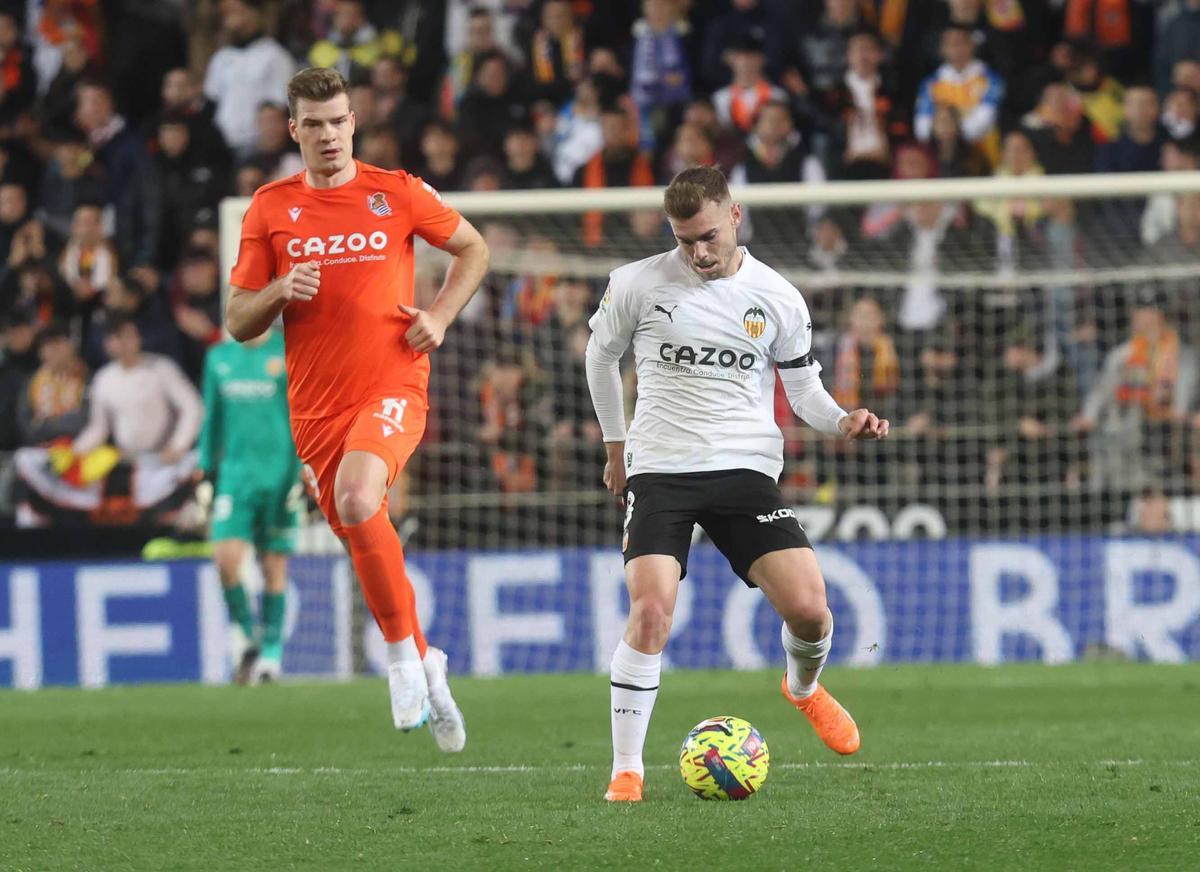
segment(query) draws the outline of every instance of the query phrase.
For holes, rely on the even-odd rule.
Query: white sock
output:
[[[644,773],[642,754],[647,731],[658,690],[661,670],[661,653],[649,654],[638,652],[622,640],[616,648],[611,663],[611,717],[613,752],[612,776],[621,771],[633,770],[640,774]]]
[[[831,621],[830,630],[824,638],[815,642],[805,641],[793,635],[785,622],[782,626],[781,636],[787,662],[787,682],[789,691],[795,698],[806,698],[816,691],[819,676],[829,654],[833,630]]]
[[[411,635],[398,642],[390,642],[386,643],[387,656],[389,665],[397,662],[412,661],[420,662],[420,658],[414,637]]]

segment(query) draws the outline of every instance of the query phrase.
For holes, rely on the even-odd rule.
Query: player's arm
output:
[[[620,371],[620,361],[630,343],[636,324],[636,316],[626,293],[618,292],[611,281],[598,310],[588,323],[593,331],[586,348],[585,369],[593,406],[601,429],[607,455],[603,481],[612,493],[622,496],[626,483],[626,472],[624,460],[624,445],[626,436],[622,381]]]
[[[887,435],[891,424],[885,419],[880,419],[866,408],[857,409],[849,413],[845,412],[825,388],[819,377],[820,368],[809,353],[796,359],[778,363],[779,374],[792,409],[803,420],[816,430],[827,435],[841,435],[848,439],[881,439]]]
[[[226,308],[226,326],[233,338],[240,342],[257,337],[267,330],[287,305],[293,302],[307,302],[315,297],[320,288],[320,266],[318,262],[295,264],[288,273],[273,280],[257,291],[232,285]]]
[[[489,250],[483,238],[467,219],[460,218],[457,227],[449,238],[437,247],[453,255],[442,286],[428,310],[400,304],[400,309],[413,319],[405,337],[410,346],[419,353],[428,353],[441,345],[447,329],[477,290],[487,270],[490,258]]]
[[[807,306],[797,292],[796,302],[788,314],[787,326],[772,350],[779,376],[793,411],[814,429],[821,433],[834,436],[841,435],[848,439],[885,438],[889,429],[889,423],[863,408],[847,413],[826,390],[819,377],[821,365],[814,359],[811,348],[812,326]]]

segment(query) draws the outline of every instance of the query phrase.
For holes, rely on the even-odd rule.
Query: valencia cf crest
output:
[[[746,332],[751,339],[757,339],[762,336],[765,331],[767,324],[765,313],[762,308],[756,307],[752,307],[745,312],[743,318],[743,325]]]
[[[392,214],[392,210],[383,192],[374,192],[368,196],[368,204],[370,211],[380,217],[385,217]]]

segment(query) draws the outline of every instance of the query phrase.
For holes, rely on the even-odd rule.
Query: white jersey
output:
[[[774,418],[775,366],[810,367],[813,375],[821,370],[811,356],[812,327],[808,308],[800,292],[773,269],[754,258],[743,247],[743,263],[732,277],[710,280],[699,277],[678,248],[613,270],[607,292],[590,324],[595,351],[610,358],[619,358],[632,341],[635,356],[638,396],[633,422],[626,438],[626,473],[676,473],[748,468],[777,479],[783,467],[783,438]],[[605,431],[608,442],[620,438]]]

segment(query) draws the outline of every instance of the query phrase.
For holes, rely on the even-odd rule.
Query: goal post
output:
[[[869,406],[892,420],[886,443],[846,445],[814,434],[777,403],[787,459],[780,485],[818,549],[836,607],[853,611],[836,655],[841,661],[1071,659],[1099,649],[1166,659],[1200,655],[1200,606],[1191,614],[1190,579],[1148,593],[1134,572],[1192,571],[1200,591],[1200,395],[1200,172],[753,185],[732,191],[747,213],[739,240],[801,290],[813,315],[815,352],[827,386],[844,406]],[[661,211],[662,188],[446,193],[445,199],[481,229],[493,253],[485,285],[432,358],[430,429],[400,493],[415,579],[458,666],[479,672],[604,667],[622,619],[620,512],[599,483],[603,460],[581,372],[587,324],[613,268],[675,245]],[[763,666],[771,651],[771,617],[744,595],[698,529],[695,554],[669,654],[679,666]],[[1154,612],[1164,631],[1155,647],[1115,616],[1149,599],[1178,605],[1182,615]],[[228,276],[247,200],[230,199],[221,204],[221,261]],[[417,300],[436,292],[446,260],[439,251],[417,246]],[[1184,537],[1151,553],[1122,547],[1129,536]],[[627,413],[636,405],[636,380],[626,366]]]

